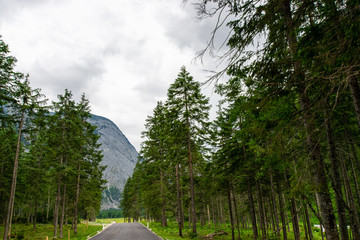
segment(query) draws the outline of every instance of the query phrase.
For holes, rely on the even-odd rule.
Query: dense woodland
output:
[[[65,90],[64,94],[58,96],[58,100],[49,105],[39,89],[32,89],[30,85],[29,76],[14,70],[16,61],[15,57],[9,55],[8,46],[0,38],[0,178],[0,220],[5,227],[3,239],[8,239],[12,223],[32,223],[35,230],[37,223],[54,223],[54,237],[62,238],[64,225],[72,222],[72,228],[76,234],[79,217],[91,219],[95,217],[100,208],[102,187],[104,183],[102,176],[103,168],[100,164],[102,157],[97,141],[99,137],[96,133],[96,128],[86,121],[91,117],[89,103],[84,94],[79,102],[74,101],[71,91]]]
[[[126,183],[121,204],[125,216],[160,221],[165,228],[168,220],[177,220],[180,237],[184,228],[190,228],[195,236],[199,225],[213,224],[220,231],[224,223],[232,225],[232,239],[245,229],[252,229],[252,239],[289,238],[300,239],[300,233],[308,239],[313,239],[312,226],[315,222],[323,226],[325,239],[360,239],[359,209],[360,205],[359,173],[360,169],[360,91],[359,87],[360,53],[360,5],[358,1],[307,1],[281,0],[277,1],[193,0],[200,18],[217,17],[217,23],[206,49],[199,54],[216,53],[217,32],[225,25],[231,30],[224,42],[230,49],[221,58],[228,63],[226,69],[213,77],[210,82],[222,97],[216,120],[210,122],[208,118],[209,100],[200,92],[200,84],[191,77],[184,67],[168,90],[167,101],[158,103],[151,116],[147,117],[140,159],[131,178]],[[225,81],[218,80],[224,73],[230,78]]]

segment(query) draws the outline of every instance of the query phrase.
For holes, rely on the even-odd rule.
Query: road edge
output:
[[[103,223],[103,229],[102,230],[97,232],[97,234],[94,234],[96,235],[89,237],[91,238],[87,237],[87,240],[89,240],[94,237],[98,235],[108,228],[110,226],[114,224],[115,223],[117,222],[112,222],[111,224],[107,224],[105,227]]]
[[[145,225],[140,222],[137,222],[140,224],[145,228],[147,229],[153,234],[159,238],[159,239],[164,240],[164,239],[159,236],[149,228],[145,226]]]

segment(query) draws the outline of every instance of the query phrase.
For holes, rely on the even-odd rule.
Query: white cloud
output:
[[[184,64],[197,81],[204,81],[207,75],[202,72],[203,67],[192,63],[196,53],[204,47],[214,24],[212,20],[201,22],[196,21],[194,9],[190,6],[182,7],[181,1],[157,0],[142,1],[138,0],[127,1],[123,0],[64,0],[60,1],[50,0],[43,1],[7,0],[0,0],[0,33],[14,55],[18,60],[18,70],[30,74],[33,87],[41,88],[46,96],[52,100],[56,100],[56,95],[63,93],[65,88],[71,90],[78,99],[83,91],[90,100],[93,113],[106,117],[114,121],[138,150],[141,142],[140,135],[147,115],[151,114],[158,100],[165,100],[168,87],[176,78],[181,66]],[[213,68],[213,62],[207,68]]]

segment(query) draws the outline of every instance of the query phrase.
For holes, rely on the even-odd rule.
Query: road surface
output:
[[[161,238],[160,238],[145,227],[139,223],[114,223],[99,234],[89,239],[92,240],[161,240]]]

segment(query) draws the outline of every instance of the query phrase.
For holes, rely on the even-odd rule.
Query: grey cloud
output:
[[[160,78],[152,78],[147,80],[147,81],[137,85],[134,89],[134,90],[138,92],[140,97],[146,102],[150,101],[154,102],[154,99],[156,99],[162,96],[166,95],[167,87],[163,82],[159,81]]]
[[[199,20],[194,17],[194,9],[188,9],[194,6],[188,6],[186,10],[186,14],[180,17],[174,18],[174,16],[168,16],[167,25],[166,29],[167,29],[166,35],[175,42],[180,48],[188,47],[192,49],[197,52],[201,51],[205,48],[207,43],[210,41],[212,33],[216,27],[217,16],[210,18]],[[217,31],[215,41],[215,47],[218,48],[222,46],[227,37],[229,33],[229,29],[225,24]]]
[[[61,89],[68,89],[77,95],[81,94],[83,92],[87,92],[92,82],[100,79],[100,76],[105,72],[104,66],[102,61],[98,59],[90,58],[92,59],[85,59],[77,63],[75,63],[70,66],[62,66],[60,65],[53,68],[47,68],[42,65],[38,63],[30,70],[32,82],[36,85],[42,86],[46,86],[48,91],[50,91],[52,96],[54,96],[58,94],[62,94],[62,92],[57,92]]]
[[[54,0],[30,0],[32,1],[26,0],[0,0],[0,7],[1,11],[0,18],[1,23],[2,23],[3,19],[7,19],[16,17],[17,16],[17,12],[25,8],[31,8],[36,7],[41,4],[45,4],[48,2],[56,1]]]

